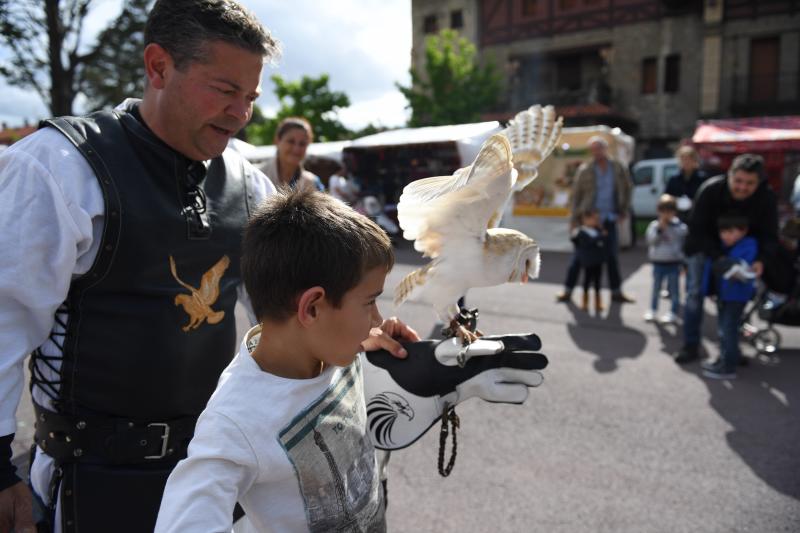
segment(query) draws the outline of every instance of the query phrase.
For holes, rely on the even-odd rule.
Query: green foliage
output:
[[[479,120],[481,113],[489,111],[497,100],[500,92],[500,77],[492,63],[482,66],[477,63],[477,51],[475,45],[452,29],[444,29],[437,35],[429,36],[426,40],[426,59],[424,75],[412,67],[410,71],[412,82],[408,88],[397,83],[398,88],[406,98],[412,111],[409,125],[413,127],[467,123]]]
[[[114,107],[127,97],[139,97],[144,91],[145,72],[142,57],[144,46],[144,27],[152,0],[127,0],[119,17],[99,35],[98,42],[104,45],[97,49],[92,62],[86,65],[81,83],[82,92],[87,96],[89,110]]]
[[[54,115],[73,114],[73,105],[76,95],[84,90],[92,103],[105,105],[124,91],[140,87],[142,83],[132,81],[140,72],[143,77],[141,54],[141,35],[137,38],[147,6],[152,0],[125,0],[122,15],[106,30],[101,32],[94,46],[87,47],[83,41],[84,22],[92,4],[93,0],[0,0],[0,44],[10,52],[7,60],[0,64],[0,73],[10,85],[36,91]],[[108,88],[116,84],[118,93],[110,97]],[[139,93],[128,93],[124,96],[134,96]]]
[[[254,118],[247,127],[247,140],[255,145],[272,144],[278,124],[283,119],[290,116],[298,116],[306,118],[313,127],[316,142],[325,142],[351,138],[351,133],[338,119],[337,114],[340,109],[351,105],[347,94],[329,89],[329,75],[323,74],[316,78],[304,76],[298,81],[286,81],[279,75],[270,76],[275,86],[274,92],[280,103],[280,107],[275,117],[265,118],[261,124]]]

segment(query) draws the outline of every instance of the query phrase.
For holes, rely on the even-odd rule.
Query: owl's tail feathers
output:
[[[432,263],[428,263],[428,264],[419,269],[413,271],[404,277],[396,287],[394,295],[394,302],[395,306],[401,305],[413,292],[415,288],[424,284],[427,278]]]

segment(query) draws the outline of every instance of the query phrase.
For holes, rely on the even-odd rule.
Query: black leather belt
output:
[[[101,464],[123,464],[174,463],[186,457],[187,446],[193,435],[197,417],[186,417],[164,421],[153,422],[113,417],[68,415],[52,412],[34,403],[36,418],[34,440],[41,450],[61,463],[78,462]]]

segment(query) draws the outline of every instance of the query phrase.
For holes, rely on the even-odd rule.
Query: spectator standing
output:
[[[310,124],[304,117],[287,117],[280,122],[277,128],[274,141],[276,148],[276,156],[265,163],[261,169],[279,190],[288,188],[306,190],[317,190],[324,191],[324,187],[319,177],[304,168],[303,163],[308,147],[313,141],[313,131]]]
[[[652,321],[656,319],[662,285],[666,281],[671,301],[671,310],[660,318],[661,323],[672,323],[676,321],[680,306],[679,295],[679,283],[680,269],[683,263],[683,247],[687,232],[687,226],[676,216],[677,212],[676,200],[672,195],[665,194],[660,197],[657,207],[658,218],[650,223],[646,231],[646,239],[648,246],[648,256],[652,264],[653,274],[653,284],[650,309],[644,315],[645,321]]]
[[[704,266],[703,279],[703,294],[717,293],[717,307],[718,333],[720,345],[720,356],[715,361],[707,360],[701,363],[704,376],[714,379],[735,379],[736,369],[741,356],[739,344],[739,329],[745,305],[753,296],[755,292],[754,280],[756,276],[751,267],[758,254],[758,245],[756,239],[748,236],[748,221],[746,216],[724,215],[719,219],[719,235],[724,255],[714,261],[707,259]]]
[[[607,240],[600,222],[599,210],[590,208],[580,215],[581,225],[573,230],[571,238],[575,248],[575,255],[584,274],[583,281],[583,295],[581,309],[588,312],[590,299],[589,294],[590,287],[594,288],[595,294],[595,313],[603,311],[602,299],[600,291],[601,287],[602,265],[606,262],[607,248]]]
[[[676,201],[679,219],[686,223],[694,199],[699,188],[708,177],[705,171],[700,169],[700,159],[696,150],[690,146],[682,146],[676,151],[675,156],[681,168],[677,174],[669,178],[664,192],[674,197]]]
[[[622,293],[618,256],[618,238],[617,225],[624,222],[629,212],[632,187],[628,171],[626,167],[608,155],[608,142],[600,136],[593,136],[587,141],[593,160],[584,163],[577,169],[572,195],[572,227],[578,226],[580,214],[593,208],[598,210],[601,224],[605,231],[607,239],[607,250],[606,259],[612,302],[631,303],[635,300]],[[556,297],[558,302],[568,302],[571,298],[571,294],[577,282],[580,266],[577,255],[573,255],[567,274],[564,291]]]
[[[703,313],[702,272],[707,259],[715,260],[725,255],[719,236],[718,220],[722,214],[734,212],[741,213],[748,219],[748,236],[753,237],[758,245],[758,254],[752,265],[754,272],[760,277],[775,256],[778,246],[778,214],[776,197],[767,184],[764,173],[763,158],[752,154],[743,154],[735,158],[727,174],[710,178],[698,190],[687,226],[689,230],[684,248],[687,272],[686,289],[686,300],[684,308],[683,345],[674,360],[681,365],[699,358],[700,335]]]
[[[328,188],[331,195],[343,202],[352,206],[357,202],[359,193],[358,187],[354,180],[349,177],[346,166],[343,164],[336,173],[330,176],[328,184]]]

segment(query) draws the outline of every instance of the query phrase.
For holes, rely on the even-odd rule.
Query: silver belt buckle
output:
[[[143,457],[146,459],[160,459],[164,458],[167,454],[168,441],[170,433],[170,429],[169,424],[165,423],[149,423],[147,426],[148,428],[153,427],[160,427],[164,430],[161,436],[162,445],[161,443],[161,450],[159,455],[152,455]]]

